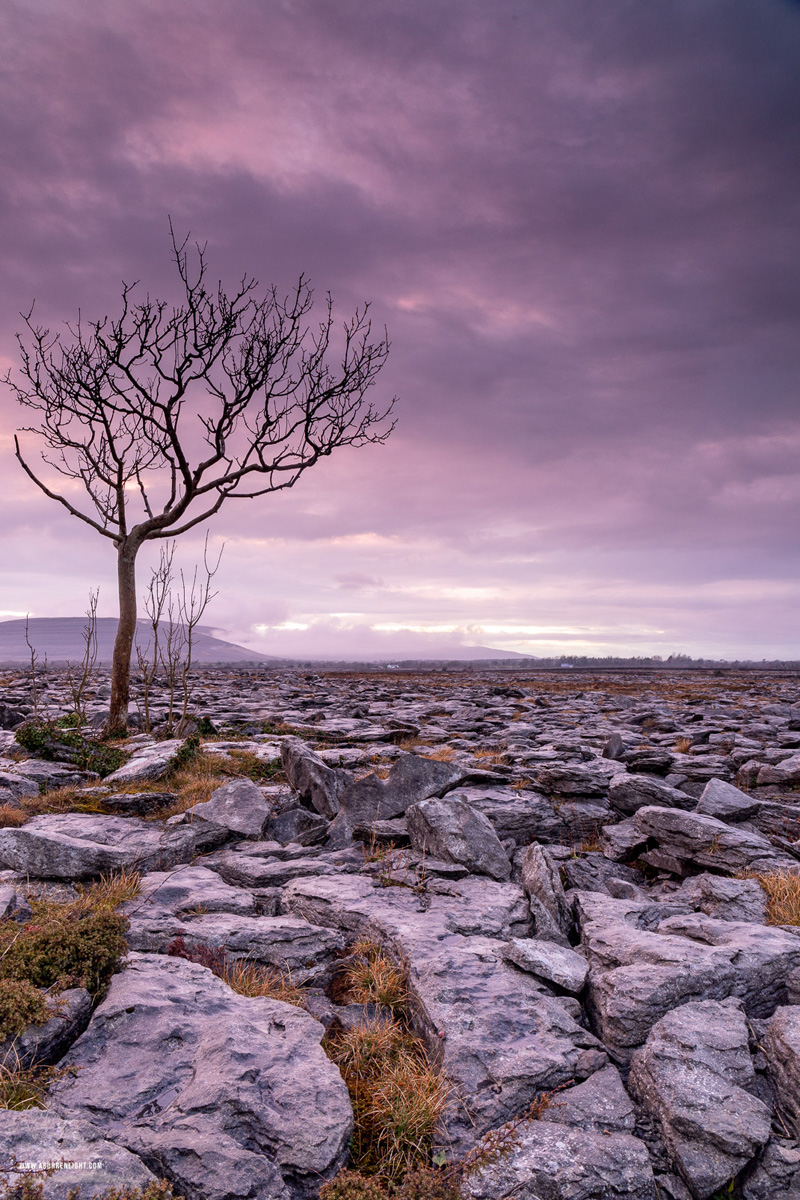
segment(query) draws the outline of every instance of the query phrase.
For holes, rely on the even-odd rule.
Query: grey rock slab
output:
[[[650,851],[642,857],[656,865],[662,864],[677,873],[691,873],[699,867],[730,875],[745,870],[759,871],[800,870],[800,865],[789,856],[775,849],[764,835],[732,827],[713,817],[649,805],[638,810],[633,819],[642,836],[655,841],[658,852]]]
[[[633,815],[640,807],[655,805],[689,810],[694,808],[696,802],[694,798],[651,775],[625,774],[616,775],[609,785],[608,798],[611,808],[625,816]]]
[[[558,868],[552,857],[545,848],[535,842],[524,850],[521,862],[521,883],[530,900],[537,937],[551,941],[565,946],[569,945],[568,935],[573,923],[571,904],[566,897]]]
[[[765,765],[759,770],[756,781],[759,787],[769,785],[793,785],[800,782],[800,754],[795,754],[785,758],[779,763]]]
[[[511,839],[520,847],[534,842],[555,843],[563,840],[566,830],[565,823],[548,797],[534,790],[509,787],[480,788],[476,785],[457,790],[460,796],[489,819],[501,841]]]
[[[412,848],[447,862],[462,863],[471,873],[484,874],[500,881],[510,879],[511,864],[489,819],[457,796],[449,796],[420,801],[409,808],[406,814],[408,831]]]
[[[168,828],[160,823],[135,818],[68,813],[34,817],[22,827],[0,829],[0,865],[34,878],[83,879],[126,868],[136,868],[143,871],[164,869],[189,860],[202,850],[218,845],[226,838],[226,831],[204,824]]]
[[[47,996],[46,1001],[49,1016],[45,1023],[28,1025],[23,1032],[0,1043],[0,1064],[14,1062],[26,1068],[36,1063],[52,1063],[58,1060],[70,1045],[83,1031],[88,1023],[92,1006],[92,998],[84,988],[71,988],[58,993]]]
[[[175,763],[177,754],[185,744],[185,740],[178,738],[147,744],[134,751],[130,759],[117,770],[106,776],[105,782],[109,785],[120,783],[131,783],[158,780],[167,774]]]
[[[201,865],[182,865],[170,871],[148,873],[141,878],[139,894],[120,909],[124,915],[161,913],[182,916],[191,910],[201,910],[207,913],[224,912],[248,916],[255,915],[256,907],[252,893],[245,889],[232,886],[222,880],[218,873]]]
[[[637,870],[612,861],[602,854],[594,851],[590,851],[579,855],[572,856],[561,863],[560,867],[565,887],[587,891],[596,891],[611,895],[617,895],[619,883],[631,884],[635,888],[644,883],[644,876]]]
[[[767,914],[767,896],[758,881],[753,879],[735,879],[704,873],[684,880],[678,892],[674,893],[677,898],[684,899],[696,909],[714,918],[729,921],[765,923]]]
[[[11,1170],[12,1164],[63,1162],[63,1167],[35,1181],[40,1183],[42,1200],[68,1200],[69,1191],[80,1188],[82,1196],[88,1197],[111,1188],[143,1187],[155,1182],[156,1178],[137,1155],[103,1137],[90,1121],[66,1120],[52,1111],[33,1108],[20,1111],[4,1111],[0,1129],[0,1177],[8,1172],[8,1181],[12,1188],[26,1178],[26,1173]]]
[[[715,920],[701,913],[681,911],[681,905],[636,903],[589,893],[577,893],[575,904],[584,947],[590,966],[589,1003],[594,1025],[607,1048],[622,1062],[628,1061],[633,1050],[644,1043],[651,1027],[670,1010],[695,999],[722,1000],[732,995],[741,999],[749,1016],[768,1017],[787,999],[787,978],[800,962],[800,937],[774,927]]]
[[[351,772],[328,765],[299,738],[287,737],[281,743],[281,763],[290,785],[300,799],[310,803],[317,812],[330,821],[339,812],[341,792],[353,782],[353,776]]]
[[[581,992],[586,983],[589,968],[586,959],[575,951],[551,942],[534,939],[513,939],[502,951],[502,957],[522,969],[575,995]]]
[[[141,916],[132,917],[128,940],[132,949],[147,952],[163,952],[174,938],[181,937],[189,948],[200,946],[222,950],[232,959],[244,958],[290,974],[294,983],[303,984],[316,977],[344,947],[344,939],[339,932],[326,927],[318,927],[296,916],[247,916],[220,913],[186,918],[149,921]]]
[[[633,1133],[636,1125],[636,1115],[633,1102],[624,1086],[618,1070],[610,1065],[595,1072],[582,1083],[554,1093],[540,1118],[542,1121],[579,1127],[583,1129],[602,1133],[606,1131]]]
[[[31,779],[17,773],[12,770],[0,769],[0,802],[4,803],[17,800],[22,797],[40,795],[40,790],[38,783]]]
[[[199,819],[224,828],[232,833],[248,838],[260,838],[271,813],[271,807],[258,786],[248,778],[230,780],[214,791],[208,801],[193,806],[180,816],[186,821]]]
[[[740,1002],[707,1000],[678,1007],[659,1020],[650,1032],[645,1046],[633,1055],[628,1085],[634,1095],[657,1119],[675,1166],[698,1200],[706,1200],[741,1171],[770,1139],[771,1111],[747,1090],[756,1082],[750,1053],[746,1020]]]
[[[5,761],[2,765],[5,771],[24,780],[36,787],[37,792],[72,786],[79,787],[99,780],[99,776],[96,772],[84,771],[64,764],[33,758],[17,762]]]
[[[231,851],[214,857],[213,869],[229,884],[250,888],[274,886],[282,886],[297,877],[320,875],[330,875],[336,873],[336,868],[330,864],[316,858],[302,857],[284,859],[273,856],[265,857]]]
[[[612,780],[626,771],[624,765],[613,760],[604,758],[598,758],[586,763],[562,763],[543,767],[535,772],[535,778],[540,787],[548,793],[570,797],[583,796],[592,797],[606,794]]]
[[[183,960],[162,956],[132,954],[124,970],[113,976],[107,997],[96,1010],[88,1028],[62,1063],[81,1068],[74,1077],[59,1081],[53,1092],[52,1108],[64,1117],[91,1121],[103,1135],[165,1168],[178,1187],[195,1188],[199,1163],[224,1182],[229,1169],[235,1176],[237,1156],[259,1149],[265,1168],[277,1168],[292,1195],[306,1195],[341,1165],[352,1127],[352,1114],[347,1091],[337,1068],[328,1060],[319,1044],[325,1028],[299,1008],[264,998],[248,998],[233,992],[207,969]],[[181,1157],[172,1151],[185,1140],[194,1147],[186,1174],[181,1170]]]
[[[776,1091],[781,1112],[790,1132],[796,1137],[800,1137],[800,1005],[791,1005],[777,1009],[770,1022],[766,1035],[761,1044],[767,1060],[769,1074]]]
[[[643,1143],[628,1133],[601,1133],[540,1121],[532,1121],[522,1126],[517,1142],[509,1154],[469,1178],[465,1187],[466,1195],[477,1200],[541,1200],[657,1200],[657,1191],[648,1153]]]

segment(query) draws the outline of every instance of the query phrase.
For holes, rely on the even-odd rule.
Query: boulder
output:
[[[91,1121],[99,1133],[145,1158],[192,1196],[199,1179],[203,1181],[201,1195],[210,1198],[259,1195],[281,1195],[284,1183],[292,1195],[304,1196],[341,1166],[353,1125],[348,1093],[338,1070],[320,1048],[324,1027],[300,1009],[270,999],[239,996],[205,968],[178,958],[132,953],[124,970],[113,977],[107,996],[61,1065],[80,1068],[74,1076],[60,1080],[53,1090],[52,1108],[63,1118]],[[251,1190],[232,1189],[232,1179]]]
[[[502,957],[525,971],[574,995],[580,993],[585,985],[588,974],[588,965],[585,958],[573,950],[551,942],[534,939],[513,939],[502,951]]]
[[[655,847],[641,855],[645,862],[677,874],[690,874],[701,868],[732,875],[745,870],[753,871],[800,870],[800,863],[774,848],[766,837],[755,832],[734,828],[713,817],[666,808],[649,806],[638,810],[633,819],[641,835],[655,842]]]
[[[259,787],[246,777],[229,781],[214,791],[208,801],[195,805],[173,820],[184,822],[199,819],[223,828],[242,837],[259,839],[271,814],[271,808]]]
[[[299,738],[288,737],[283,739],[281,747],[281,764],[290,785],[300,799],[310,805],[327,820],[333,819],[339,810],[341,792],[353,782],[353,773],[342,769],[330,767]]]
[[[741,1194],[744,1200],[796,1200],[800,1193],[800,1144],[794,1139],[772,1137],[759,1157],[741,1176]]]
[[[522,1126],[513,1148],[498,1161],[469,1177],[465,1186],[466,1195],[474,1200],[539,1200],[655,1200],[658,1195],[646,1146],[628,1133],[599,1132],[539,1121],[531,1121]]]
[[[103,1137],[90,1121],[67,1120],[50,1110],[29,1108],[21,1111],[4,1111],[0,1129],[0,1178],[6,1173],[11,1195],[15,1195],[14,1186],[30,1180],[30,1173],[11,1170],[13,1164],[66,1163],[50,1174],[33,1178],[34,1187],[40,1186],[42,1200],[66,1200],[79,1188],[86,1197],[115,1188],[145,1188],[157,1179],[137,1155]]]
[[[456,796],[419,801],[409,808],[406,815],[409,836],[414,849],[446,862],[462,863],[471,873],[484,874],[500,881],[510,879],[511,864],[489,819]]]
[[[737,999],[720,1002],[710,1000],[686,1004],[667,1013],[652,1029],[643,1048],[633,1055],[628,1085],[635,1097],[656,1117],[674,1164],[698,1200],[706,1200],[741,1171],[770,1139],[771,1112],[763,1102],[749,1093],[755,1080],[743,1007]]]
[[[619,774],[610,782],[608,793],[608,798],[611,808],[624,816],[632,815],[641,807],[654,805],[689,810],[693,808],[696,802],[692,797],[652,775],[626,774]]]
[[[564,821],[549,798],[536,790],[507,787],[483,788],[472,786],[458,790],[458,795],[474,808],[488,817],[501,841],[512,840],[517,846],[527,846],[533,842],[556,843],[563,840],[566,832]]]
[[[748,820],[758,812],[761,804],[760,800],[746,794],[732,784],[719,779],[712,779],[707,783],[695,808],[695,812],[732,823]]]
[[[282,886],[297,877],[336,874],[336,868],[329,863],[316,858],[304,857],[285,859],[276,855],[266,856],[246,854],[231,850],[214,856],[213,868],[229,884],[249,889]]]
[[[85,879],[128,868],[143,870],[163,870],[189,860],[202,850],[219,845],[227,835],[224,829],[201,823],[169,828],[161,823],[132,817],[100,816],[76,813],[36,816],[20,828],[0,828],[0,865],[34,878]]]
[[[684,880],[675,896],[688,902],[695,909],[701,911],[714,918],[728,921],[765,923],[767,914],[767,897],[761,885],[755,879],[735,879],[704,873]]]

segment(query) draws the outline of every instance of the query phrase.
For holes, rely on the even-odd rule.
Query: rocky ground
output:
[[[0,694],[0,807],[0,919],[30,928],[32,895],[71,896],[75,885],[120,870],[141,873],[140,893],[126,903],[128,953],[99,1004],[80,986],[64,990],[47,1023],[34,1023],[0,1049],[0,1056],[66,1066],[43,1108],[1,1114],[0,1164],[57,1160],[104,1165],[59,1170],[42,1182],[46,1199],[166,1177],[187,1200],[306,1200],[346,1165],[354,1121],[347,1085],[322,1045],[325,1033],[375,1020],[374,1006],[343,1003],[334,984],[356,938],[381,947],[405,973],[411,1024],[448,1088],[432,1147],[437,1162],[456,1162],[523,1113],[503,1156],[464,1177],[464,1192],[478,1200],[702,1200],[729,1195],[747,1200],[800,1198],[800,882],[800,679],[754,672],[665,675],[317,674],[219,669],[195,677],[191,702],[203,737],[200,756],[264,768],[217,778],[195,804],[170,789],[186,740],[139,733],[124,746],[129,760],[102,780],[81,768],[54,732],[44,758],[22,753],[13,728],[32,718],[32,690],[22,674],[7,672]],[[208,967],[174,954],[175,945],[274,968],[302,990],[302,1005],[239,994]],[[37,697],[38,718],[51,721],[70,710],[63,677],[53,676]],[[100,681],[87,708],[87,720],[99,724],[108,688]]]

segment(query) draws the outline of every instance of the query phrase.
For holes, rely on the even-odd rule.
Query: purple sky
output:
[[[245,271],[284,287],[305,270],[320,295],[330,288],[342,318],[365,298],[389,329],[393,347],[374,399],[400,394],[398,429],[386,446],[343,452],[308,474],[290,494],[225,507],[211,526],[212,542],[227,541],[212,619],[232,639],[278,654],[423,651],[455,641],[535,653],[686,653],[734,657],[798,656],[800,475],[800,5],[778,0],[120,0],[7,0],[3,6],[0,358],[14,366],[18,312],[36,298],[39,318],[51,323],[115,310],[121,279],[140,279],[155,295],[174,296],[166,217],[208,243],[211,272],[232,283]],[[2,392],[1,616],[77,614],[98,584],[103,615],[115,612],[113,547],[38,495],[8,453],[19,410]],[[190,565],[203,534],[183,539],[177,557]]]

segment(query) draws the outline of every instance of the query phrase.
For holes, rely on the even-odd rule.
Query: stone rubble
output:
[[[186,742],[140,732],[129,744],[129,761],[102,781],[88,772],[18,752],[12,728],[31,716],[31,693],[22,673],[11,673],[0,691],[0,806],[11,812],[41,791],[67,786],[84,791],[96,811],[51,813],[0,828],[0,919],[25,921],[30,888],[72,884],[125,868],[141,872],[141,893],[125,905],[130,952],[95,1011],[81,988],[64,992],[50,1020],[0,1047],[0,1055],[81,1068],[54,1085],[48,1109],[6,1114],[0,1128],[0,1167],[37,1153],[103,1159],[102,1178],[57,1171],[43,1186],[44,1200],[64,1200],[70,1187],[170,1180],[188,1200],[310,1200],[346,1161],[353,1116],[346,1086],[319,1043],[330,1025],[351,1028],[366,1018],[363,1006],[337,1004],[331,982],[355,938],[377,941],[407,973],[413,1027],[452,1089],[435,1145],[452,1160],[538,1102],[538,1118],[522,1120],[507,1155],[468,1176],[466,1193],[480,1200],[708,1200],[722,1193],[743,1200],[800,1200],[800,926],[770,924],[768,896],[758,876],[800,873],[800,680],[761,672],[644,675],[472,672],[305,672],[262,668],[197,672],[191,697],[206,754],[242,754],[274,776],[223,780],[211,797],[166,820],[157,814],[175,800],[169,774]],[[307,991],[307,1008],[237,994],[207,968],[167,953],[178,939],[182,946],[270,967]],[[70,708],[62,681],[53,673],[39,692],[40,717],[56,719]],[[104,703],[97,695],[87,714],[97,725]]]

